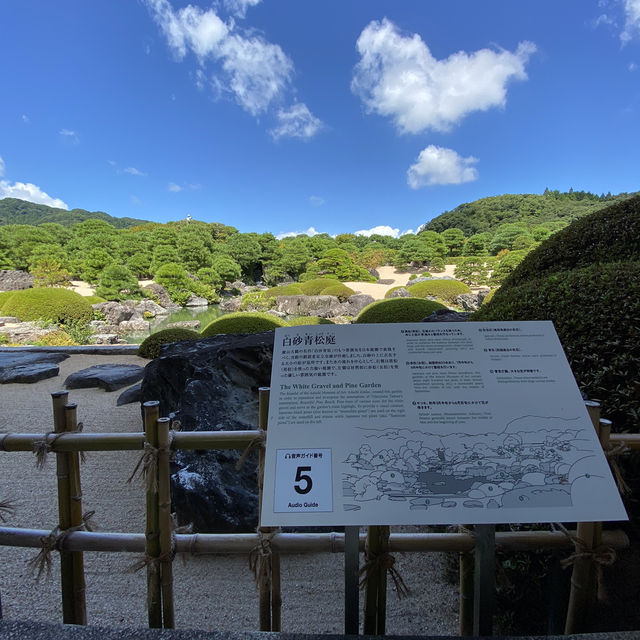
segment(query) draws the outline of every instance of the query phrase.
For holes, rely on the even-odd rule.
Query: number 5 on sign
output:
[[[274,512],[333,512],[331,449],[278,449],[276,455]]]

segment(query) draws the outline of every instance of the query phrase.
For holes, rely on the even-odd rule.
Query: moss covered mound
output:
[[[298,283],[304,295],[320,295],[324,294],[324,290],[337,284],[340,284],[338,279],[325,277],[326,278],[315,278],[304,282]]]
[[[54,323],[65,324],[85,324],[92,320],[93,312],[91,305],[84,297],[70,290],[58,288],[36,288],[16,291],[2,302],[2,314],[17,317],[22,321],[30,321],[41,320]]]
[[[313,325],[326,324],[334,324],[331,320],[317,316],[302,316],[290,320],[288,323],[289,326]]]
[[[501,286],[490,302],[485,304],[472,316],[473,320],[491,321],[514,320],[551,320],[554,324],[579,386],[589,397],[601,399],[604,417],[614,420],[616,430],[627,428],[637,431],[640,426],[640,384],[637,373],[640,354],[640,262],[628,262],[597,265],[546,275],[515,286]]]
[[[507,287],[517,285],[529,280],[550,273],[569,270],[594,264],[615,262],[640,261],[640,196],[636,196],[605,208],[575,221],[565,228],[551,236],[538,247],[528,254],[504,283]]]
[[[93,295],[91,296],[84,296],[85,300],[91,304],[91,305],[100,303],[108,301],[106,299],[99,296]]]
[[[267,313],[255,312],[237,312],[224,315],[213,321],[202,330],[201,335],[204,337],[209,337],[220,334],[253,333],[258,333],[275,329],[277,327],[287,326],[286,322],[277,317]]]
[[[144,358],[151,359],[158,357],[160,353],[160,349],[162,345],[171,343],[197,339],[201,337],[197,332],[186,328],[177,327],[159,331],[146,338],[140,345],[138,351],[138,355]]]
[[[458,295],[471,292],[470,287],[464,283],[456,280],[437,279],[419,282],[410,286],[409,291],[414,297],[425,298],[423,297],[433,296],[446,302],[453,303]]]
[[[265,292],[265,296],[275,298],[279,296],[284,296],[303,295],[304,293],[301,285],[297,283],[290,283],[292,284],[281,285],[269,288]]]
[[[425,318],[438,309],[446,309],[446,307],[438,302],[417,298],[393,298],[395,299],[381,300],[372,303],[363,309],[354,321],[354,323],[388,323],[411,322],[418,322]]]
[[[351,296],[355,294],[354,290],[340,282],[337,282],[323,289],[321,295],[328,295],[337,297],[341,301],[345,301]]]

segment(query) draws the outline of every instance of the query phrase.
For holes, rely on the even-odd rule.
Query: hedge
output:
[[[361,311],[354,321],[354,323],[388,323],[411,322],[419,322],[436,310],[448,308],[438,302],[417,298],[395,298],[376,301],[370,304]]]
[[[93,311],[91,305],[84,297],[70,290],[61,288],[35,288],[16,291],[2,302],[2,314],[17,317],[22,321],[31,321],[40,320],[60,324],[85,324],[93,319]]]
[[[220,334],[253,333],[258,333],[272,330],[278,327],[287,326],[286,322],[277,317],[267,313],[255,312],[235,312],[217,318],[204,328],[200,334],[204,337],[209,337]]]
[[[412,296],[422,298],[429,296],[434,296],[446,302],[453,303],[458,295],[471,292],[470,287],[462,282],[456,280],[440,279],[435,279],[431,280],[423,281],[410,286],[409,290]]]
[[[180,342],[187,340],[192,340],[200,338],[198,332],[186,328],[178,327],[161,330],[147,337],[140,345],[138,351],[138,355],[143,358],[152,359],[157,358],[160,354],[160,349],[162,345],[171,343]]]

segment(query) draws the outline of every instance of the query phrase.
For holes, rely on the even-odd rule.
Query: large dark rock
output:
[[[11,383],[33,383],[43,379],[54,377],[60,373],[57,364],[70,356],[68,354],[60,353],[14,352],[0,352],[0,384]]]
[[[147,365],[142,383],[143,401],[156,400],[160,401],[160,414],[166,416],[175,412],[184,430],[235,430],[256,429],[258,421],[258,388],[270,384],[273,344],[273,331],[260,334],[238,335],[220,335],[205,339],[162,346],[161,355]],[[192,522],[196,530],[202,532],[253,531],[257,525],[257,508],[256,453],[250,454],[241,470],[234,469],[242,451],[179,451],[174,459],[175,471],[172,476],[172,502],[181,523]]]
[[[73,373],[66,378],[64,385],[66,389],[75,389],[96,387],[100,387],[108,391],[114,391],[137,382],[142,379],[144,372],[144,368],[137,365],[121,364],[100,364]]]
[[[0,291],[11,291],[27,289],[33,287],[34,276],[24,271],[16,270],[0,270]]]

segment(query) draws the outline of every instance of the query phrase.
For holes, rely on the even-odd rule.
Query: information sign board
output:
[[[627,518],[621,499],[553,325],[549,322],[472,322],[297,326],[276,329],[273,362],[261,525],[265,526],[292,525],[465,524],[623,520]]]

